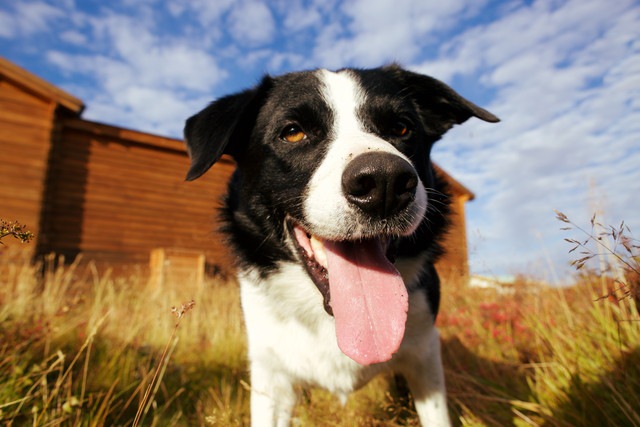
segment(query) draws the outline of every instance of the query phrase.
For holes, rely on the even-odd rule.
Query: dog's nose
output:
[[[412,165],[398,156],[383,152],[373,152],[359,155],[348,164],[342,175],[342,187],[345,197],[352,203],[368,214],[380,219],[386,218],[402,210],[414,199],[418,182],[418,178]]]

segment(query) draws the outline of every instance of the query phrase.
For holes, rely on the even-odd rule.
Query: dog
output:
[[[448,129],[473,117],[489,122],[500,121],[495,115],[467,100],[439,80],[391,65],[373,69],[312,70],[264,78],[255,87],[218,99],[186,121],[184,136],[191,163],[186,179],[193,180],[205,173],[225,153],[237,162],[221,212],[222,228],[237,259],[236,266],[248,339],[248,354],[250,365],[252,426],[288,426],[296,400],[295,385],[323,386],[345,402],[348,395],[382,372],[390,371],[405,378],[422,425],[450,426],[438,332],[434,325],[439,306],[440,282],[433,263],[441,252],[440,242],[447,226],[448,200],[445,181],[436,173],[429,157],[432,146]]]

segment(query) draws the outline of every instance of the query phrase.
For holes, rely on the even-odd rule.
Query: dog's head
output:
[[[429,223],[430,191],[434,189],[436,178],[429,158],[432,145],[450,128],[474,116],[489,122],[499,121],[494,115],[463,98],[446,85],[432,78],[390,66],[368,70],[345,69],[335,72],[320,70],[264,78],[255,88],[217,100],[186,122],[185,137],[191,160],[187,180],[193,180],[204,174],[224,153],[233,156],[238,165],[228,198],[234,230],[255,253],[249,254],[264,265],[284,259],[302,263],[324,297],[325,310],[335,316],[341,348],[355,360],[365,364],[385,360],[403,332],[407,306],[407,290],[392,262],[398,239],[414,235],[421,224]],[[384,330],[396,332],[364,334],[373,342],[346,349],[350,342],[364,339],[360,329],[385,323]],[[354,325],[353,317],[364,318],[362,325]],[[365,357],[360,353],[381,353]]]

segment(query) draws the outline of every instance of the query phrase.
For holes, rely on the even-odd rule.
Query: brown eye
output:
[[[280,138],[285,141],[291,143],[296,143],[301,141],[307,138],[307,136],[298,125],[287,125],[280,134]]]
[[[390,130],[393,135],[399,137],[403,137],[408,135],[409,133],[409,129],[405,122],[400,121],[396,121],[398,122],[394,123]]]

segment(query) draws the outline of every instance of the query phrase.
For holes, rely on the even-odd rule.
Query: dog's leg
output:
[[[447,407],[444,374],[442,365],[439,334],[436,328],[433,328],[429,337],[427,351],[420,360],[415,362],[408,372],[403,373],[407,381],[411,393],[414,399],[416,410],[423,427],[449,427],[451,424]]]
[[[240,275],[241,297],[248,339],[248,353],[250,366],[251,388],[251,427],[284,427],[288,426],[296,399],[293,387],[293,380],[285,371],[274,345],[287,331],[278,320],[274,318],[268,295],[264,289],[269,289],[266,283],[261,283],[257,277]]]
[[[291,414],[296,401],[296,397],[292,385],[285,375],[275,374],[272,369],[263,367],[259,364],[254,362],[251,368],[251,427],[288,427],[290,423]]]

